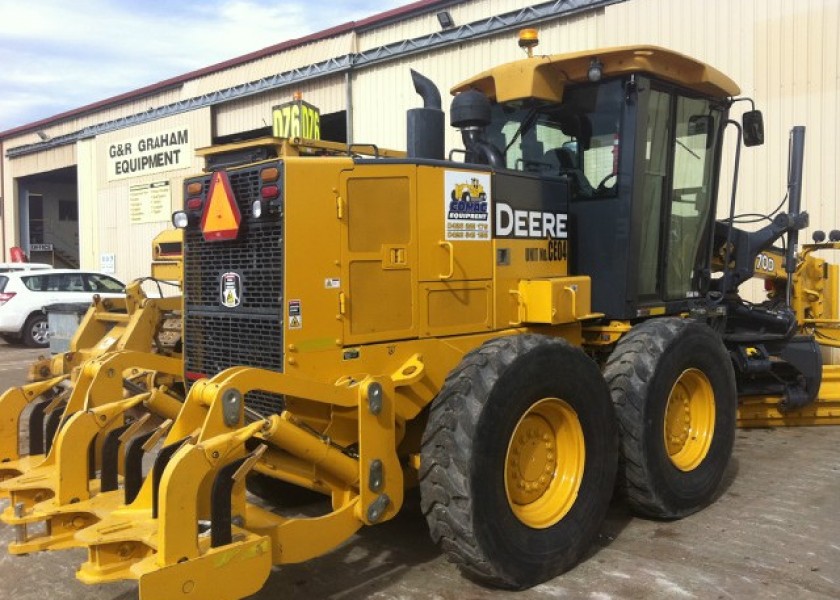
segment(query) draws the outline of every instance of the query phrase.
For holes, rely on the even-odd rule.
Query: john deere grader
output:
[[[260,589],[274,565],[301,562],[336,548],[363,526],[384,523],[399,513],[406,488],[417,485],[433,540],[468,576],[492,586],[519,590],[554,577],[578,562],[598,532],[617,483],[638,514],[677,519],[709,503],[729,462],[740,401],[750,402],[752,423],[834,419],[808,407],[837,397],[832,370],[824,369],[816,336],[837,343],[837,270],[813,253],[837,246],[840,234],[803,247],[796,236],[809,222],[799,206],[804,129],[793,129],[788,207],[755,232],[738,229],[734,185],[718,222],[718,181],[726,130],[738,164],[739,148],[763,142],[761,113],[747,110],[742,125],[728,118],[740,88],[722,73],[693,59],[657,47],[627,47],[552,56],[531,56],[537,35],[527,30],[519,40],[529,58],[488,70],[455,87],[449,121],[462,132],[464,149],[445,156],[441,96],[431,81],[412,73],[425,107],[408,111],[408,152],[298,139],[261,139],[202,150],[207,169],[184,183],[184,208],[172,217],[184,234],[182,403],[160,387],[131,391],[120,379],[133,358],[119,352],[83,363],[83,375],[113,382],[82,395],[56,426],[52,447],[40,464],[3,483],[13,502],[2,517],[18,529],[14,552],[85,546],[89,556],[76,575],[87,584],[136,578],[141,598],[239,599]],[[303,488],[325,496],[323,514],[302,517],[274,508]],[[771,297],[753,304],[738,292],[762,267]],[[156,427],[126,417],[140,405],[168,421]]]

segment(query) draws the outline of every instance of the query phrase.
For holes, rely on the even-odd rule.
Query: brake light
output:
[[[279,197],[279,188],[275,185],[271,185],[269,186],[265,186],[261,188],[261,196],[263,199],[270,200]]]
[[[3,293],[0,293],[0,306],[4,305],[7,302],[13,298],[16,294],[15,292],[7,292]]]

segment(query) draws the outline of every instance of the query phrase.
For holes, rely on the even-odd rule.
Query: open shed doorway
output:
[[[21,246],[31,262],[47,263],[59,268],[79,268],[79,240],[78,187],[77,168],[73,166],[24,177],[18,179],[18,192]]]

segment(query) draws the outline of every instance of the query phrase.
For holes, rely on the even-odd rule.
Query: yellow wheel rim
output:
[[[550,527],[562,519],[574,505],[580,488],[584,469],[585,447],[583,432],[576,412],[565,401],[555,398],[546,398],[532,405],[519,421],[509,442],[505,462],[505,490],[510,507],[518,519],[527,526],[539,529]]]
[[[715,401],[713,389],[706,375],[700,370],[692,368],[684,371],[676,381],[669,395],[664,418],[664,442],[671,462],[679,469],[686,472],[697,468],[707,456],[714,434],[715,412]]]

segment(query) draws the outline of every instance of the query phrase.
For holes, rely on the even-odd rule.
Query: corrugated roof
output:
[[[466,0],[419,0],[409,4],[376,14],[360,21],[352,21],[299,38],[285,41],[241,56],[193,71],[74,109],[60,113],[50,117],[0,132],[0,139],[8,138],[25,132],[36,130],[65,119],[76,117],[128,101],[152,95],[171,87],[178,86],[188,81],[231,68],[306,44],[353,31],[362,31],[383,26],[411,15],[422,14],[432,10],[460,3]]]

